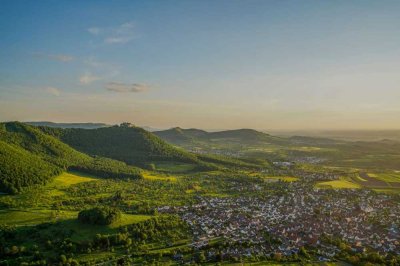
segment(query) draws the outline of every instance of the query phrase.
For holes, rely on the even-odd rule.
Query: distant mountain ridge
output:
[[[213,139],[214,138],[231,138],[244,139],[248,139],[265,140],[272,136],[269,135],[269,134],[257,131],[253,129],[237,129],[233,130],[228,130],[215,132],[211,132],[207,134],[209,138]]]
[[[267,142],[276,142],[283,141],[281,138],[272,136],[266,133],[260,132],[256,130],[252,129],[242,129],[228,130],[213,132],[208,132],[203,130],[197,129],[183,129],[179,127],[175,127],[167,130],[152,132],[156,135],[168,142],[179,145],[184,143],[198,140],[199,141],[229,141],[246,143]]]
[[[170,129],[161,131],[158,131],[152,132],[156,135],[166,141],[171,143],[178,144],[184,142],[189,142],[195,138],[203,137],[207,135],[209,133],[205,131],[197,129],[183,129],[179,127],[175,127]]]
[[[90,123],[92,122],[86,123],[58,123],[46,121],[33,121],[24,123],[35,126],[44,126],[58,128],[76,128],[93,129],[105,127],[107,127],[112,126],[104,123]]]

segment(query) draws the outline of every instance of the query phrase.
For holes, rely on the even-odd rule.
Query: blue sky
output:
[[[162,128],[176,126],[220,129],[249,127],[260,129],[343,129],[400,128],[400,1],[2,1],[0,13],[0,120],[48,120],[62,122],[100,122],[115,123],[125,121]]]

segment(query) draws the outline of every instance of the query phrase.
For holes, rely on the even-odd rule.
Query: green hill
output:
[[[195,155],[174,147],[170,145],[155,135],[141,128],[133,126],[129,124],[121,124],[120,126],[116,126],[89,130],[85,129],[60,129],[40,128],[44,131],[55,136],[75,149],[88,154],[111,158],[134,165],[145,165],[154,161],[169,161],[191,163],[200,163]]]
[[[169,144],[156,135],[138,127],[126,123],[116,126],[89,130],[83,129],[57,129],[45,127],[40,128],[46,133],[51,134],[78,150],[87,154],[111,158],[142,167],[147,167],[153,163],[167,162],[174,163],[186,163],[193,164],[196,170],[210,170],[234,165],[240,167],[254,167],[254,165],[230,158],[225,158],[218,156],[197,155],[175,147]],[[184,130],[179,128],[175,128],[164,133],[164,136],[171,135],[171,137],[180,136],[184,135],[181,140],[189,141],[192,138],[205,136],[208,132],[195,129],[190,129]]]
[[[168,142],[176,144],[177,143],[182,143],[189,142],[197,138],[207,136],[208,132],[202,130],[196,129],[184,129],[177,127],[166,130],[154,132],[154,134],[155,134],[164,140]]]
[[[63,171],[70,170],[76,170],[102,177],[111,178],[142,178],[141,170],[133,165],[143,167],[154,167],[153,164],[190,164],[196,171],[207,170],[224,169],[234,167],[241,167],[254,168],[258,165],[236,159],[212,155],[197,155],[172,146],[157,136],[143,129],[126,123],[118,126],[90,129],[70,128],[66,129],[47,127],[37,127],[18,122],[0,123],[0,191],[13,193],[21,191],[24,187],[28,187],[37,184],[44,184]],[[191,129],[184,132],[194,138],[203,138],[210,133],[203,131]]]
[[[125,163],[110,159],[98,157],[93,157],[78,151],[51,135],[47,134],[38,128],[19,122],[9,122],[0,124],[0,190],[14,193],[19,191],[24,187],[28,187],[35,184],[44,184],[54,176],[66,170],[71,169],[78,170],[89,173],[95,174],[101,177],[132,178],[137,178],[141,176],[140,169],[125,164]]]
[[[90,156],[81,153],[75,150],[66,144],[51,136],[44,133],[36,127],[18,122],[8,122],[0,124],[0,140],[13,145],[20,147],[33,154],[38,155],[43,159],[60,167],[66,168],[72,165],[82,164],[91,160]]]
[[[35,184],[44,184],[52,177],[62,172],[61,168],[56,166],[55,165],[45,161],[38,156],[31,153],[17,146],[0,141],[0,191],[4,192],[15,193],[19,192],[24,187],[28,187]]]

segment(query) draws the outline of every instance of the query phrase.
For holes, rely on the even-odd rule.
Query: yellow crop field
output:
[[[355,183],[349,181],[343,180],[333,180],[335,181],[331,181],[321,182],[316,185],[316,188],[326,188],[343,189],[356,189],[361,188],[361,186]]]
[[[177,177],[168,175],[152,173],[148,172],[144,172],[143,175],[144,179],[152,180],[156,180],[169,181],[175,182],[177,181]]]
[[[95,178],[81,173],[73,172],[65,172],[55,178],[54,181],[54,185],[59,186],[68,186],[80,183],[94,181],[99,180]]]

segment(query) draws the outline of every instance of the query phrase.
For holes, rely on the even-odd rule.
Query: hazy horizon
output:
[[[344,132],[353,133],[359,132],[386,133],[394,132],[396,133],[400,132],[400,129],[393,128],[379,129],[360,129],[354,128],[338,129],[320,128],[297,129],[261,128],[240,127],[224,128],[207,128],[192,126],[194,127],[186,127],[179,125],[174,125],[163,127],[159,127],[151,125],[145,124],[138,124],[133,121],[118,121],[114,123],[108,123],[100,121],[60,121],[38,120],[25,120],[27,121],[19,120],[6,120],[1,122],[16,122],[14,121],[25,123],[44,123],[67,124],[104,124],[108,126],[120,125],[122,123],[130,123],[137,127],[141,127],[145,129],[149,129],[152,131],[159,131],[171,129],[175,128],[190,129],[196,129],[203,130],[211,132],[230,130],[247,129],[251,129],[267,133],[276,134],[280,134],[289,135],[305,133],[309,134],[328,133],[346,133]]]
[[[207,130],[249,128],[266,131],[325,130],[400,130],[400,15],[400,2],[396,1],[217,1],[120,1],[111,3],[107,1],[83,2],[57,1],[2,1],[0,13],[0,31],[2,38],[0,45],[0,121],[98,122],[115,124],[126,121],[138,125],[163,129],[178,126],[184,128],[199,128]]]

